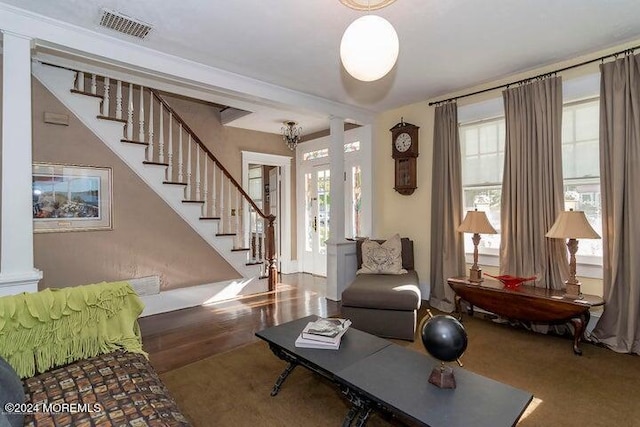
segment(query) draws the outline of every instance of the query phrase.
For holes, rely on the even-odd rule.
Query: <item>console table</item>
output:
[[[515,288],[506,288],[500,281],[485,279],[479,283],[470,282],[466,277],[460,278],[449,278],[448,283],[455,293],[455,308],[461,318],[460,300],[468,302],[471,315],[474,305],[497,315],[514,320],[547,323],[571,323],[575,328],[573,350],[576,355],[582,354],[579,344],[590,318],[590,307],[603,305],[604,301],[600,296],[582,294],[579,299],[564,297],[564,290],[556,290],[528,285],[521,285]]]
[[[533,396],[529,393],[479,375],[458,367],[453,367],[457,385],[457,389],[441,389],[428,382],[429,373],[440,363],[430,357],[351,327],[344,335],[339,350],[296,348],[294,342],[300,332],[309,321],[316,320],[317,316],[310,316],[258,331],[255,335],[267,342],[275,355],[288,363],[272,388],[271,395],[276,396],[287,377],[296,366],[302,366],[327,378],[337,385],[352,405],[343,422],[343,427],[365,425],[372,410],[389,412],[413,425],[437,427],[463,426],[486,427],[514,426],[531,401]]]

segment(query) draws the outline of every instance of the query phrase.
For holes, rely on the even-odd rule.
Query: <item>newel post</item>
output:
[[[274,224],[276,217],[273,215],[269,215],[267,218],[268,222],[267,231],[267,248],[268,274],[268,287],[269,291],[275,291],[278,278],[278,273],[276,265],[275,236],[275,229]]]

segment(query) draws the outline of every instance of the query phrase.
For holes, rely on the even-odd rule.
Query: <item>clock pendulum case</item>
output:
[[[401,122],[390,129],[392,136],[392,154],[395,164],[395,182],[394,189],[399,193],[403,195],[411,195],[417,187],[417,169],[416,164],[419,153],[418,146],[418,133],[419,127],[412,124],[406,123],[401,118]]]

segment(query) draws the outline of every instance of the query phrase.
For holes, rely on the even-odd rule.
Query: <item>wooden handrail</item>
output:
[[[267,215],[261,210],[221,163],[197,136],[180,116],[161,96],[155,89],[147,88],[154,96],[173,116],[191,136],[194,141],[199,145],[208,156],[219,168],[224,174],[233,184],[240,193],[251,205],[262,218],[267,220],[274,215]]]

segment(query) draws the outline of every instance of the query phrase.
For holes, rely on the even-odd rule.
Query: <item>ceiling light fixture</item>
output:
[[[281,129],[284,142],[285,142],[291,151],[295,150],[298,143],[301,142],[302,132],[302,128],[298,126],[296,122],[292,121],[286,121],[282,123],[285,125]]]
[[[396,31],[390,22],[380,16],[368,14],[355,20],[348,26],[343,35],[340,46],[340,56],[344,67],[350,75],[359,80],[367,82],[377,80],[385,76],[395,65],[399,52],[399,41]],[[374,0],[373,2],[364,0],[339,0],[344,4],[352,9],[369,11],[387,6],[396,0]]]

